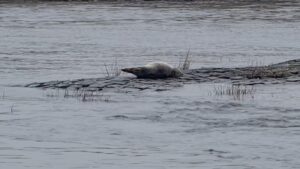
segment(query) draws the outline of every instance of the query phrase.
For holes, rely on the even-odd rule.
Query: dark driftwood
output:
[[[236,85],[245,85],[268,84],[296,83],[300,83],[300,59],[297,59],[267,66],[234,68],[208,68],[192,69],[185,72],[183,77],[166,79],[137,79],[132,77],[96,78],[83,79],[60,81],[54,81],[28,84],[26,87],[48,88],[59,89],[64,89],[85,90],[92,91],[115,90],[123,91],[140,90],[150,89],[159,91],[162,90],[166,90],[175,87],[181,86],[188,83],[215,82],[230,82]]]

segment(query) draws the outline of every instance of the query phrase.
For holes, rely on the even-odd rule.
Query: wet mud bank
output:
[[[235,85],[246,85],[269,84],[299,83],[300,83],[300,59],[296,59],[271,65],[254,67],[230,68],[208,68],[192,69],[185,72],[183,76],[179,78],[159,79],[139,79],[132,77],[117,77],[95,78],[82,79],[58,81],[41,82],[37,82],[25,85],[25,87],[50,89],[67,89],[76,90],[99,91],[113,90],[118,91],[147,90],[148,89],[158,91],[162,91],[181,86],[185,84],[208,82],[230,82]]]

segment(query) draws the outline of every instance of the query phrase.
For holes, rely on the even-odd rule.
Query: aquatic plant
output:
[[[254,97],[254,93],[256,92],[256,88],[255,90],[254,86],[240,85],[233,85],[227,86],[221,85],[219,86],[215,86],[213,90],[214,95],[220,96],[227,95],[229,96],[233,96],[234,99],[239,100],[244,97],[244,96],[249,95],[253,97]]]
[[[52,89],[51,91],[47,90],[46,89],[46,94],[44,94],[48,97],[59,97],[60,93],[60,91],[61,90],[57,89],[56,88],[55,93]]]
[[[111,102],[110,97],[109,95],[105,95],[99,91],[95,91],[81,90],[71,90],[65,89],[63,92],[63,94],[60,94],[59,90],[53,91],[47,91],[46,97],[60,97],[62,96],[64,98],[76,98],[81,101],[83,102],[98,101]]]
[[[2,99],[5,99],[5,89],[2,94]]]
[[[190,58],[190,49],[189,49],[186,55],[183,60],[184,61],[180,60],[179,62],[179,66],[177,67],[181,70],[189,70],[191,61]]]
[[[116,61],[112,64],[106,65],[108,64],[104,63],[105,70],[106,72],[106,76],[109,77],[116,77],[121,75],[121,68],[119,67],[117,59],[114,60]]]
[[[14,103],[10,108],[10,113],[13,113],[14,111]]]

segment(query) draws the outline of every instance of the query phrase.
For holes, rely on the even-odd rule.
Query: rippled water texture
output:
[[[27,168],[154,168],[256,168],[273,169],[300,168],[300,88],[298,84],[258,85],[251,89],[252,93],[241,97],[218,94],[218,89],[227,88],[230,84],[218,84],[206,83],[185,85],[167,91],[153,92],[155,91],[101,93],[95,100],[85,101],[81,98],[66,97],[65,91],[32,89],[18,86],[33,82],[81,78],[102,77],[106,74],[104,64],[118,63],[119,67],[125,67],[143,64],[160,59],[176,66],[189,49],[192,57],[192,68],[205,67],[230,67],[264,65],[299,58],[300,48],[300,4],[296,1],[273,1],[253,2],[235,1],[226,2],[222,1],[117,3],[52,2],[36,3],[8,3],[0,2],[0,168],[10,169]]]

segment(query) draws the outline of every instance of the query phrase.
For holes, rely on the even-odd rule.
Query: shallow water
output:
[[[299,58],[300,48],[300,24],[299,5],[296,1],[248,3],[241,2],[233,4],[209,1],[194,3],[165,3],[161,2],[137,3],[79,3],[53,2],[16,4],[18,3],[0,3],[0,144],[0,168],[146,168],[261,168],[300,168],[300,144],[300,84],[256,85],[251,94],[239,97],[227,95],[218,95],[216,90],[220,87],[230,85],[206,83],[186,85],[166,91],[159,92],[147,91],[124,93],[106,93],[94,100],[86,102],[81,98],[65,97],[64,91],[50,91],[12,86],[18,86],[33,82],[105,76],[104,64],[111,64],[117,62],[120,67],[142,65],[150,61],[161,60],[176,65],[190,48],[192,59],[192,68],[205,67],[230,67],[269,64]]]

